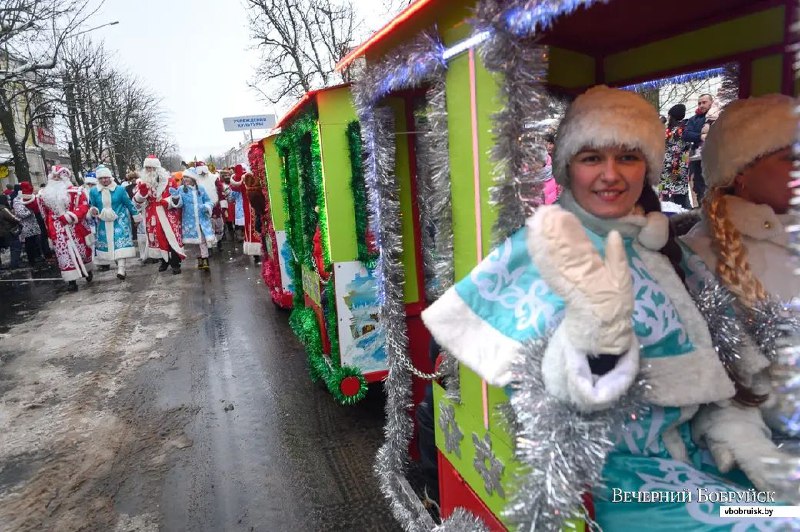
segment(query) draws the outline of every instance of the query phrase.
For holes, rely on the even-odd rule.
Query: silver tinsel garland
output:
[[[754,340],[764,355],[772,362],[776,362],[781,350],[787,348],[791,339],[800,329],[797,313],[784,304],[773,299],[768,299],[744,310],[742,321],[747,332]]]
[[[443,79],[446,65],[442,57],[443,45],[434,32],[426,32],[413,42],[389,52],[380,63],[368,66],[353,87],[356,110],[360,120],[364,142],[364,163],[370,213],[370,224],[380,251],[376,272],[380,305],[380,325],[384,330],[389,371],[385,386],[387,396],[386,407],[385,442],[378,451],[375,468],[383,494],[387,497],[394,515],[404,529],[411,531],[434,529],[435,524],[406,479],[408,448],[413,433],[411,388],[413,367],[409,356],[403,288],[405,279],[402,261],[402,230],[399,187],[395,174],[395,138],[391,109],[379,106],[380,100],[393,91],[419,87],[431,80]],[[440,166],[432,170],[431,181],[443,187],[442,179],[449,179],[449,171]],[[456,529],[448,523],[465,523],[471,521],[462,512],[441,525]],[[449,206],[433,205],[430,212],[449,210]],[[441,242],[452,242],[452,235],[441,234]],[[438,132],[431,137],[431,142],[441,144],[441,138],[434,139]],[[441,116],[434,116],[433,120],[444,120]],[[445,108],[438,108],[438,113],[446,112]]]
[[[712,344],[725,368],[732,371],[734,363],[739,358],[743,339],[743,332],[738,320],[732,311],[736,303],[736,298],[729,290],[711,278],[705,285],[699,294],[692,294],[695,304],[707,323],[709,331],[712,337]]]
[[[628,420],[635,419],[645,409],[645,383],[641,380],[635,383],[614,407],[596,412],[584,413],[548,394],[545,388],[542,375],[542,360],[549,338],[527,343],[523,349],[523,357],[512,366],[514,392],[506,412],[514,439],[516,459],[524,466],[523,471],[514,481],[514,492],[505,512],[506,518],[521,530],[562,530],[568,520],[576,518],[590,520],[582,506],[582,496],[588,486],[601,485],[601,474],[607,455],[614,447],[616,438]]]
[[[557,15],[589,1],[539,0],[485,0],[479,4],[476,14],[476,31],[488,31],[490,35],[481,48],[483,61],[488,70],[502,74],[501,98],[505,106],[493,117],[496,142],[490,154],[497,165],[496,184],[491,190],[491,203],[498,207],[498,215],[493,230],[493,241],[498,244],[522,226],[526,218],[541,201],[543,192],[541,176],[533,170],[537,164],[532,147],[543,139],[549,128],[545,120],[561,112],[560,104],[548,95],[545,86],[548,69],[548,48],[535,42],[533,36],[537,30],[545,29]]]
[[[454,510],[453,514],[449,517],[440,525],[434,528],[432,532],[489,532],[490,529],[484,524],[482,520],[463,508],[458,507]]]
[[[770,353],[775,353],[774,361],[771,371],[773,394],[777,400],[778,409],[782,414],[783,433],[797,437],[800,433],[800,336],[794,328],[793,334],[773,343],[770,335],[765,332],[760,335],[761,339],[759,345]],[[765,459],[768,479],[778,490],[777,496],[782,500],[795,504],[800,504],[800,444],[795,443],[784,446],[786,457],[778,460]],[[793,221],[787,228],[790,238],[790,246],[795,256],[795,267],[800,263],[800,202],[796,201],[800,198],[800,106],[795,111],[798,119],[796,140],[793,146],[794,168],[791,174],[794,197],[789,212]],[[800,77],[800,46],[794,45],[795,56],[793,65],[796,77]],[[800,31],[800,23],[796,22],[790,30],[794,32],[795,42]],[[796,305],[788,309],[784,309],[784,313],[789,312],[795,319],[798,309]],[[796,268],[794,273],[800,276],[800,268]],[[800,7],[797,3],[794,10],[800,11]]]
[[[421,219],[426,298],[430,301],[435,301],[453,284],[454,272],[452,218],[449,154],[449,139],[446,102],[446,86],[443,71],[431,79],[431,86],[426,95],[426,100],[416,112],[417,122],[416,142],[418,198]]]

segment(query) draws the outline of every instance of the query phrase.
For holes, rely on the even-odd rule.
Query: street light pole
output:
[[[76,37],[83,34],[102,28],[108,26],[116,25],[119,24],[119,21],[113,21],[82,31],[77,33],[70,36],[71,37]]]

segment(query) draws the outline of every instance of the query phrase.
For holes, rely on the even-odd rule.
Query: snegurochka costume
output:
[[[783,530],[787,520],[740,521],[719,516],[719,504],[698,502],[612,503],[613,490],[637,491],[733,491],[752,487],[738,470],[739,486],[722,477],[709,453],[697,444],[709,438],[730,453],[755,483],[762,481],[759,451],[749,453],[751,442],[770,443],[759,416],[750,416],[729,401],[736,392],[715,350],[706,323],[667,257],[659,252],[668,240],[668,219],[661,212],[642,213],[639,209],[619,219],[601,219],[584,210],[571,195],[567,165],[584,148],[624,147],[641,150],[646,161],[649,186],[658,185],[664,157],[663,127],[654,108],[637,94],[597,86],[574,100],[558,130],[553,173],[565,190],[557,205],[543,206],[473,270],[423,313],[423,321],[441,346],[493,386],[507,386],[513,379],[511,368],[523,352],[525,341],[547,339],[541,369],[545,392],[585,413],[612,408],[640,376],[645,379],[648,408],[642,416],[628,421],[613,450],[606,455],[602,476],[605,486],[593,488],[596,521],[606,532],[640,527],[649,530]],[[614,367],[605,373],[593,372],[589,359],[601,354],[617,355]]]
[[[184,181],[179,187],[170,190],[170,194],[180,196],[182,204],[182,236],[184,245],[194,244],[199,246],[200,255],[198,259],[198,267],[202,269],[208,269],[208,248],[216,244],[216,236],[213,226],[212,217],[214,210],[215,203],[209,196],[205,187],[198,185],[197,174],[194,168],[188,168],[183,174]]]
[[[786,228],[792,222],[790,214],[778,214],[769,204],[755,203],[737,195],[734,190],[734,179],[747,167],[760,158],[790,147],[794,143],[798,122],[795,112],[796,100],[786,95],[771,94],[733,102],[726,107],[710,130],[703,149],[704,178],[708,187],[708,201],[702,212],[701,221],[682,239],[687,246],[687,268],[691,273],[688,285],[701,286],[717,272],[721,261],[730,265],[733,275],[717,275],[719,282],[738,295],[737,315],[743,316],[762,300],[770,298],[776,302],[787,303],[800,297],[800,277],[793,273],[795,266]],[[769,373],[770,361],[758,347],[758,339],[750,338],[734,366],[742,382],[758,394],[769,394],[772,390]],[[794,408],[782,411],[774,393],[761,407],[768,425],[781,436],[786,437],[786,417],[794,415]],[[787,164],[786,174],[763,186],[780,186],[780,181],[788,182],[790,177]],[[791,194],[787,184],[785,200]]]
[[[93,209],[89,211],[97,221],[96,232],[95,252],[98,258],[107,263],[116,262],[118,267],[118,275],[125,278],[125,259],[136,257],[137,249],[133,239],[133,219],[139,220],[141,216],[132,201],[126,190],[114,181],[111,170],[102,164],[95,170],[96,178],[112,177],[112,181],[109,186],[98,185],[92,188],[89,194],[89,204]]]

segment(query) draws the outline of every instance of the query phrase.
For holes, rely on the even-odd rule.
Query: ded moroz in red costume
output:
[[[92,280],[92,232],[85,219],[89,209],[88,200],[82,189],[71,184],[71,170],[57,165],[51,170],[47,186],[40,191],[38,200],[52,248],[56,255],[62,278],[73,285],[75,280],[85,277],[88,282]]]
[[[180,196],[174,197],[170,195],[170,189],[176,189],[179,185],[162,166],[154,155],[146,157],[135,188],[134,200],[137,204],[142,206],[147,237],[147,257],[170,261],[170,251],[174,253],[177,257],[172,257],[172,261],[185,259],[185,254],[182,241],[182,217]],[[173,270],[177,265],[172,263]]]
[[[259,257],[261,256],[261,235],[256,229],[255,213],[251,204],[246,183],[247,179],[253,179],[252,174],[246,173],[242,165],[236,165],[234,174],[231,178],[230,185],[231,189],[241,193],[241,200],[243,204],[244,218],[245,216],[243,254]]]

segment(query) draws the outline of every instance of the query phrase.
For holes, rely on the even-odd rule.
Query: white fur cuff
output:
[[[70,211],[65,211],[64,216],[68,223],[72,224],[76,224],[78,221],[78,217],[74,213]]]
[[[227,200],[223,200],[225,199],[221,200],[220,200],[219,204],[221,209],[226,209],[228,206],[228,204]]]
[[[504,335],[483,320],[463,301],[452,286],[447,292],[424,311],[421,316],[423,321],[439,345],[489,383],[496,386],[505,386],[513,379],[510,370],[513,361],[519,355],[520,343]]]
[[[572,344],[567,336],[567,329],[561,324],[553,336],[545,352],[542,365],[543,381],[548,392],[559,399],[571,402],[581,410],[587,412],[608,408],[627,391],[634,381],[639,369],[639,351],[637,339],[633,336],[628,350],[620,356],[614,368],[602,376],[592,375],[589,363],[589,354],[578,351]]]

